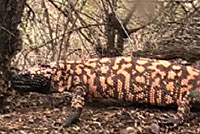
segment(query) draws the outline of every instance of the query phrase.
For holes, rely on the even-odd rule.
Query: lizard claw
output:
[[[72,118],[68,118],[63,121],[65,122],[58,124],[60,125],[59,130],[61,130],[70,126],[74,123],[77,122],[78,118],[77,120],[70,119]]]
[[[160,120],[160,124],[163,124],[176,126],[182,122],[180,118],[175,114],[163,114],[159,117],[157,118]]]
[[[68,127],[74,123],[75,122],[77,121],[70,119],[66,119],[61,125],[62,128],[67,127]]]

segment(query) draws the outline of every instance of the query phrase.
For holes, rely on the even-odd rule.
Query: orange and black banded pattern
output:
[[[185,66],[173,63],[169,61],[152,59],[146,58],[140,58],[129,56],[122,56],[124,57],[108,58],[96,58],[84,60],[55,62],[48,65],[40,65],[32,67],[19,74],[20,75],[30,75],[32,80],[36,76],[40,75],[46,78],[50,81],[51,90],[59,92],[72,92],[72,102],[71,106],[75,111],[79,108],[80,112],[84,105],[86,97],[112,98],[129,102],[138,103],[147,103],[153,105],[165,106],[173,104],[178,105],[178,113],[182,119],[189,111],[190,104],[196,101],[200,101],[200,98],[190,97],[192,93],[200,93],[200,70],[194,68],[190,66]],[[19,87],[14,81],[12,85],[17,85]],[[76,119],[79,117],[75,117],[71,121]],[[79,112],[76,116],[80,116]]]

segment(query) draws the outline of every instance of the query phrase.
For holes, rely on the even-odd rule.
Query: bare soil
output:
[[[70,102],[68,98],[64,94],[44,95],[33,93],[21,94],[15,93],[15,96],[8,96],[5,100],[1,106],[0,123],[0,133],[3,134],[200,134],[200,119],[197,109],[192,109],[190,116],[191,118],[183,123],[175,127],[171,124],[162,124],[159,119],[165,114],[176,114],[176,108],[163,108],[153,107],[141,104],[138,105],[128,104],[111,100],[88,100],[86,105],[78,122],[66,128],[62,128],[61,125],[64,120],[67,116],[70,110]]]

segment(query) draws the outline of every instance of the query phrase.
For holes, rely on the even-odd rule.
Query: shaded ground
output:
[[[192,112],[190,120],[177,127],[173,128],[169,125],[163,124],[158,124],[159,121],[157,117],[159,117],[164,114],[176,113],[176,108],[158,108],[146,106],[138,106],[122,105],[122,103],[105,100],[100,101],[94,100],[92,102],[88,102],[85,109],[84,109],[79,122],[67,128],[61,128],[60,125],[68,114],[70,110],[69,101],[64,94],[57,94],[49,96],[37,94],[38,93],[31,93],[22,95],[17,94],[15,97],[11,96],[7,98],[7,100],[11,99],[9,104],[8,101],[3,110],[1,109],[2,114],[0,114],[0,133],[3,134],[45,134],[52,134],[67,133],[73,134],[80,133],[87,134],[85,133],[94,134],[124,134],[128,133],[135,134],[163,133],[178,134],[200,134],[200,120],[196,112]],[[16,103],[10,103],[14,101]],[[192,111],[196,111],[195,109]]]

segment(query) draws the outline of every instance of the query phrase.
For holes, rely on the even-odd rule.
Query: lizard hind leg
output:
[[[190,104],[190,100],[186,98],[182,99],[184,100],[178,100],[177,103],[178,107],[177,114],[167,114],[161,115],[163,116],[158,119],[160,119],[162,124],[173,124],[173,126],[179,126],[177,125],[181,124],[189,118],[190,109],[191,105]]]
[[[190,100],[186,98],[182,99],[184,100],[178,101],[177,105],[178,103],[178,110],[177,115],[180,121],[181,122],[182,122],[189,118],[190,108],[191,108],[190,101]]]

